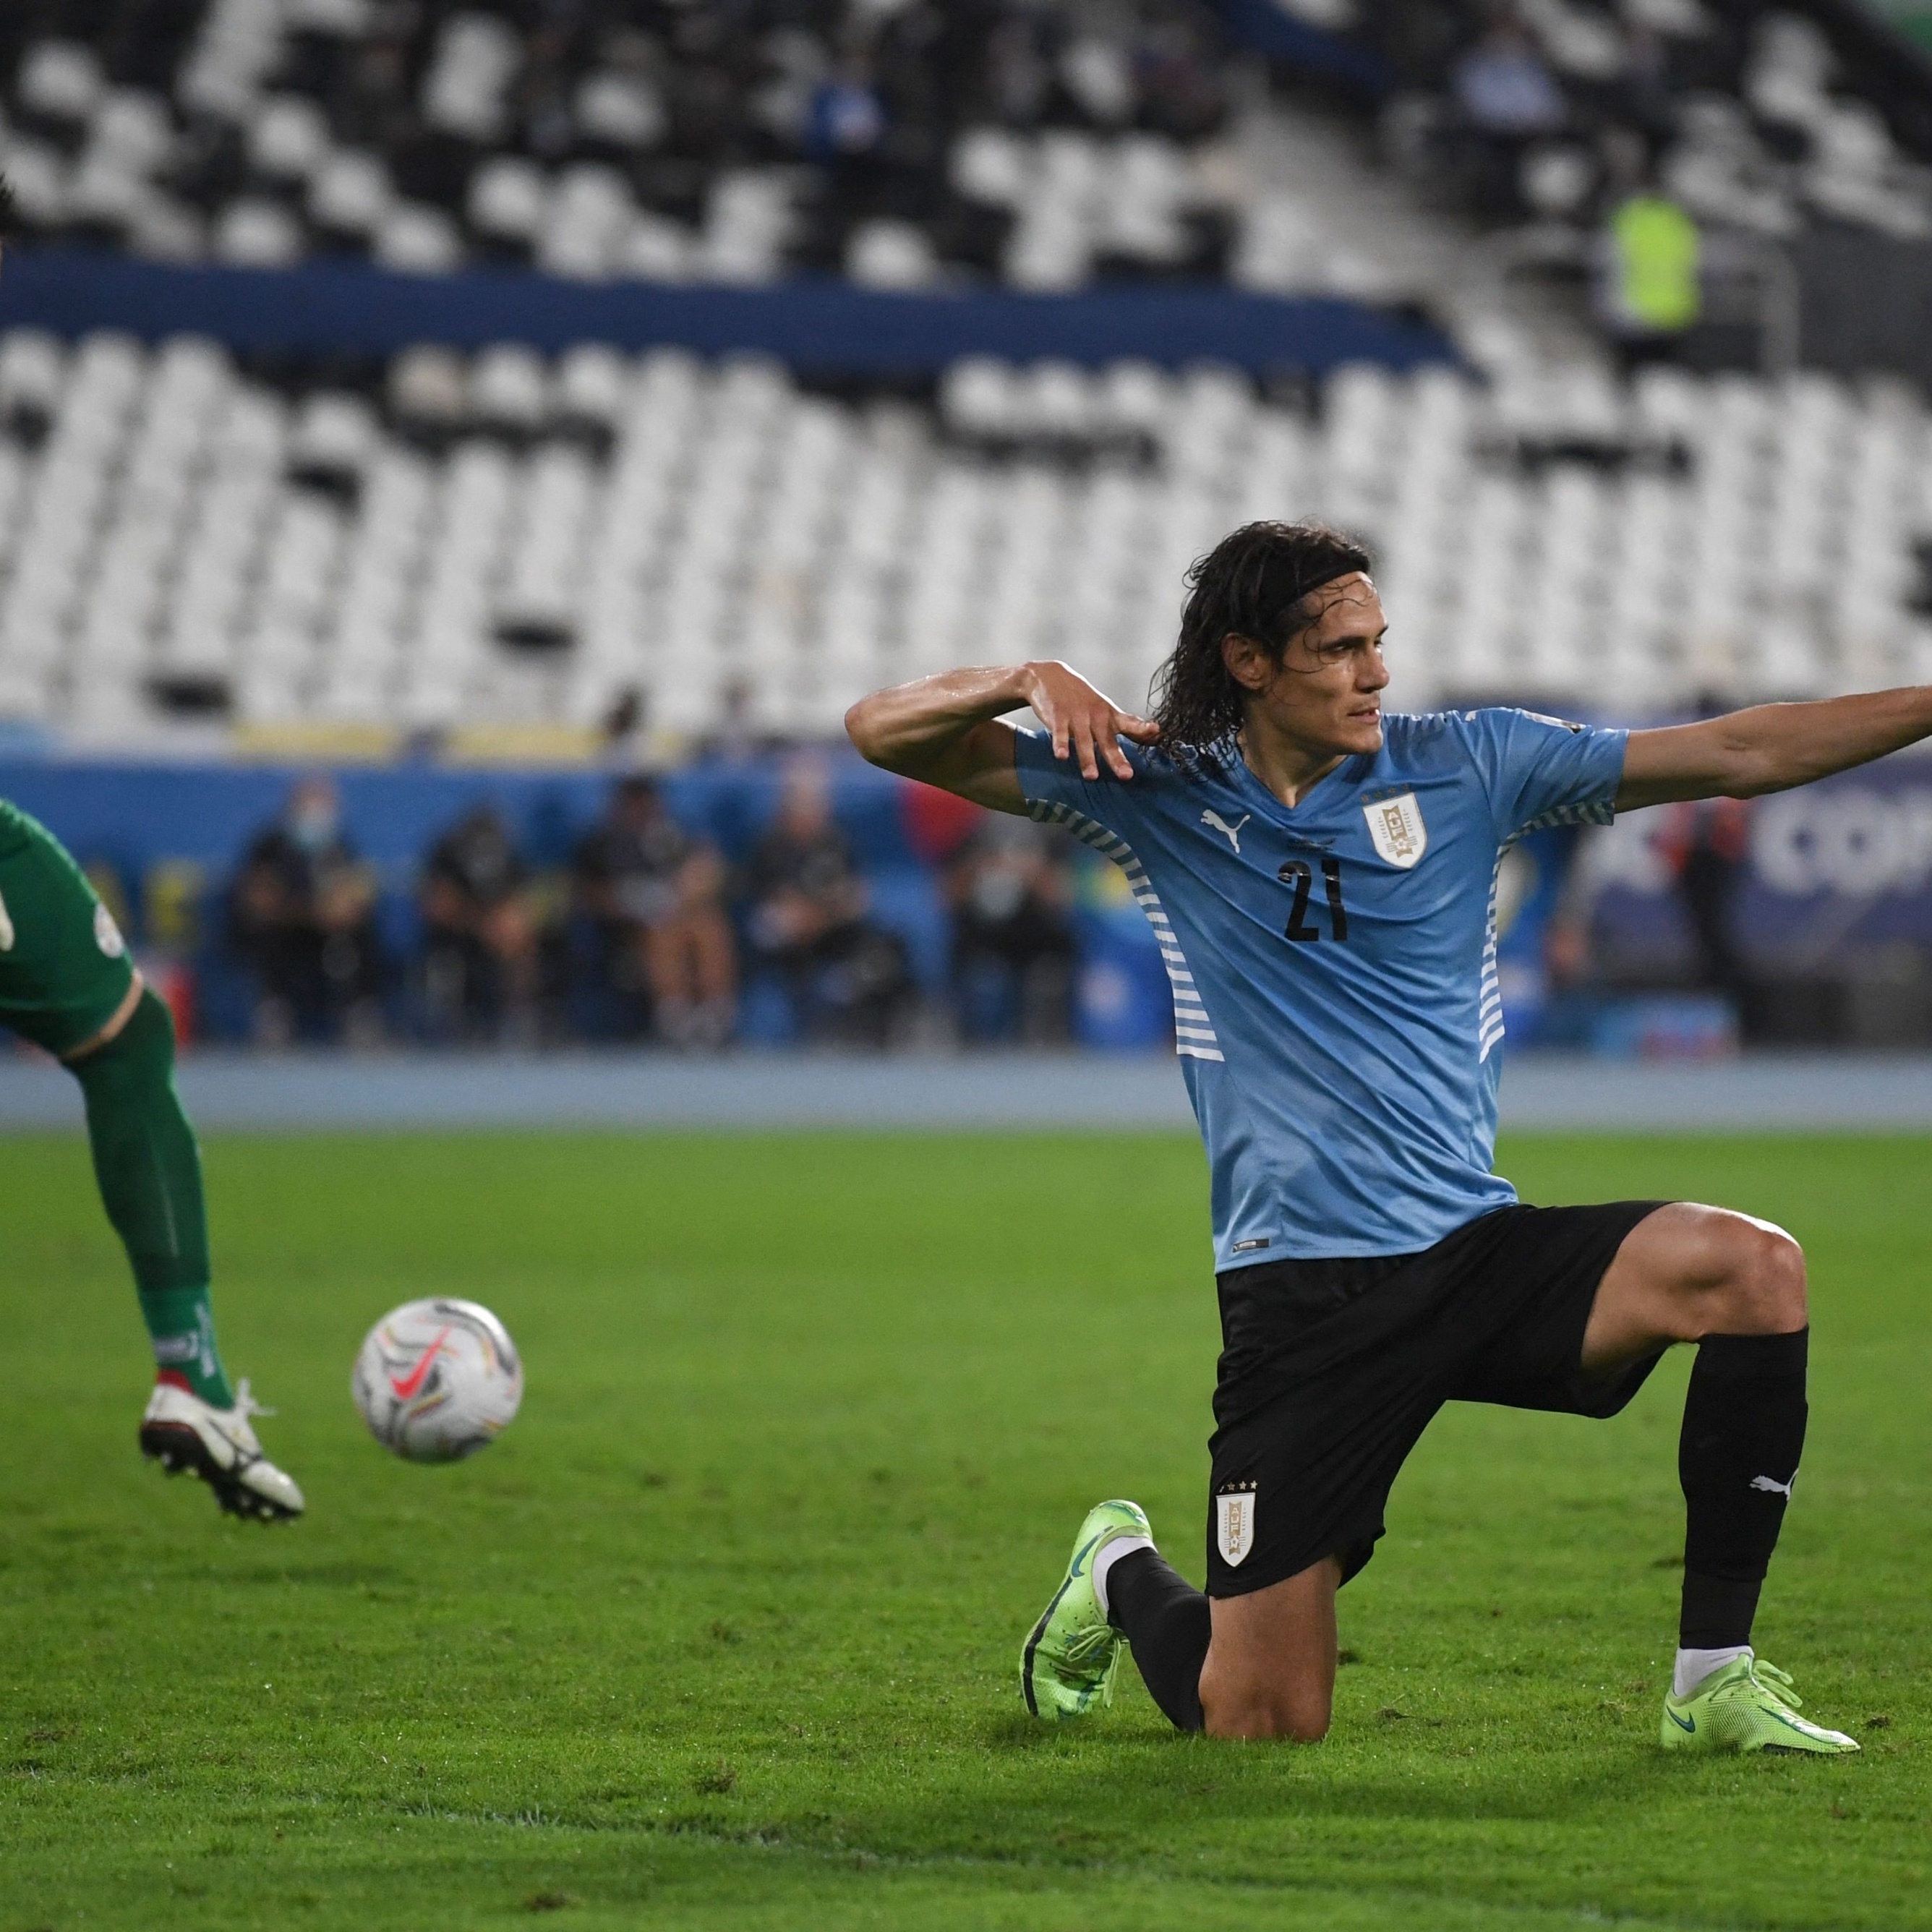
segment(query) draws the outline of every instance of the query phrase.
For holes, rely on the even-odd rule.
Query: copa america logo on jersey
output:
[[[1238,1567],[1250,1552],[1253,1545],[1258,1509],[1257,1484],[1250,1482],[1235,1486],[1216,1496],[1217,1547],[1222,1560],[1231,1567]]]
[[[1415,866],[1426,850],[1427,831],[1414,793],[1406,792],[1364,804],[1363,809],[1376,851],[1386,862],[1404,870]]]

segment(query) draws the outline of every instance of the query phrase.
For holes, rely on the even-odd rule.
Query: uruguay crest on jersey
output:
[[[1255,1484],[1250,1482],[1216,1495],[1215,1499],[1216,1516],[1216,1546],[1222,1559],[1231,1567],[1238,1566],[1252,1549],[1258,1508]]]
[[[1414,867],[1423,856],[1427,847],[1427,830],[1418,800],[1414,792],[1404,793],[1364,804],[1362,808],[1376,852],[1386,862],[1405,870]]]

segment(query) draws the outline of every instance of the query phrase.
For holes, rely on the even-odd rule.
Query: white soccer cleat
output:
[[[169,1475],[190,1470],[211,1486],[223,1510],[243,1517],[266,1521],[286,1521],[300,1515],[305,1508],[302,1494],[295,1480],[265,1458],[249,1418],[274,1413],[254,1401],[248,1379],[242,1379],[232,1408],[220,1410],[173,1382],[157,1383],[142,1419],[139,1439],[142,1455],[159,1460]]]

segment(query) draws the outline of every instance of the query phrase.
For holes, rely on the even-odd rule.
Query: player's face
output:
[[[1274,729],[1310,749],[1337,755],[1375,752],[1382,744],[1381,694],[1390,680],[1382,647],[1387,622],[1376,588],[1366,574],[1355,573],[1326,588],[1319,617],[1287,646],[1278,669],[1260,658],[1266,677],[1258,685],[1242,676]]]

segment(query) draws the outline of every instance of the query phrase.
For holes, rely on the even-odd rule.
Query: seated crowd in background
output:
[[[410,886],[414,916],[383,920],[380,879],[345,834],[338,788],[322,776],[298,782],[280,815],[250,844],[236,871],[227,903],[230,950],[249,975],[256,1042],[372,1043],[392,1035],[446,1043],[529,1045],[574,1037],[714,1050],[742,1036],[878,1047],[905,1036],[922,1012],[907,940],[881,917],[834,810],[825,761],[802,755],[788,765],[772,820],[739,866],[676,814],[657,782],[644,775],[622,778],[560,868],[536,865],[498,807],[479,802],[434,838]],[[987,815],[955,842],[938,882],[950,926],[950,1017],[964,1040],[1058,1042],[1070,1037],[1073,951],[1066,859],[1044,827]]]

